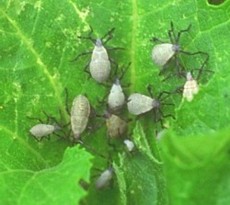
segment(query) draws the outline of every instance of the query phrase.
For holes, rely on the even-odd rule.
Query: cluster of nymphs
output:
[[[208,53],[201,51],[191,52],[181,49],[179,42],[182,33],[188,32],[192,26],[190,24],[186,29],[182,30],[175,34],[173,23],[171,21],[171,28],[168,32],[169,40],[170,38],[170,43],[163,42],[163,41],[155,37],[151,39],[151,41],[158,44],[153,47],[152,54],[152,59],[156,65],[160,66],[160,74],[164,74],[170,71],[164,81],[171,76],[181,78],[185,78],[184,86],[179,86],[182,90],[183,99],[185,99],[189,102],[193,100],[195,94],[197,94],[199,89],[197,81],[199,80],[204,70],[205,65],[207,65],[209,58]],[[188,70],[188,66],[184,65],[182,57],[183,55],[192,56],[198,56],[203,57],[201,64],[198,69],[192,68]],[[196,70],[198,70],[196,78],[194,78],[192,73]],[[193,58],[192,61],[195,66],[195,58]],[[213,72],[206,69],[205,71]],[[174,69],[170,70],[170,66]]]
[[[85,55],[91,55],[91,59],[84,69],[98,84],[107,84],[110,78],[115,78],[115,80],[110,88],[108,96],[106,96],[106,112],[101,116],[105,117],[108,137],[114,139],[126,136],[123,142],[128,152],[132,152],[136,149],[133,141],[127,138],[127,134],[128,124],[127,120],[122,119],[121,114],[127,106],[129,113],[133,115],[138,116],[153,110],[156,122],[160,122],[163,127],[162,118],[173,115],[164,115],[161,109],[163,105],[171,105],[173,104],[163,102],[169,95],[177,92],[173,91],[161,92],[157,97],[153,97],[151,91],[151,87],[148,85],[149,96],[138,93],[133,93],[126,98],[120,83],[121,80],[128,68],[130,63],[125,67],[119,67],[116,62],[114,62],[108,54],[107,50],[123,49],[119,47],[115,48],[105,48],[106,43],[113,37],[114,28],[111,30],[101,38],[94,39],[92,36],[93,32],[92,27],[89,35],[85,37],[81,36],[78,38],[87,39],[93,42],[94,46],[93,50],[82,53],[75,58],[74,61]],[[151,41],[157,42],[152,51],[152,59],[156,65],[161,66],[160,74],[168,73],[165,79],[166,79],[173,75],[174,77],[181,78],[185,78],[185,82],[184,86],[181,86],[184,100],[185,98],[190,102],[198,91],[198,84],[197,82],[209,57],[207,53],[200,51],[194,52],[190,52],[182,50],[179,44],[179,40],[182,33],[189,31],[191,26],[184,30],[175,33],[173,25],[171,22],[171,27],[168,33],[170,39],[170,43],[164,42],[156,38],[152,38]],[[85,95],[80,94],[74,98],[70,113],[70,122],[72,135],[70,137],[73,142],[82,144],[84,147],[84,143],[80,139],[81,134],[86,130],[90,116],[92,111],[96,112]],[[43,138],[55,132],[59,132],[62,128],[57,125],[45,124],[41,123],[36,125],[30,129],[30,133],[39,141]],[[181,60],[182,55],[192,56],[199,55],[205,57],[198,70],[198,75],[196,79],[192,76],[193,69],[189,71]],[[96,187],[101,188],[106,186],[112,178],[113,170],[111,166],[102,173],[96,182]],[[167,71],[173,62],[174,67],[174,71],[169,73]]]

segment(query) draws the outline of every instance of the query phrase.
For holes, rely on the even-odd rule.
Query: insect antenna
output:
[[[177,37],[175,37],[175,43],[178,44],[182,33],[189,32],[189,30],[190,30],[192,25],[190,23],[189,25],[186,29],[182,30],[179,31],[177,35]],[[172,25],[172,22],[171,23]]]
[[[90,27],[90,31],[88,35],[89,36],[78,36],[78,38],[83,39],[90,40],[94,45],[96,41],[96,40],[97,39],[92,37],[93,31],[93,30],[92,26],[88,26]]]

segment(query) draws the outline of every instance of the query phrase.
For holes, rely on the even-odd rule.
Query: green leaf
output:
[[[88,200],[92,204],[150,204],[167,204],[167,198],[165,181],[163,172],[161,159],[160,159],[158,147],[155,139],[154,138],[153,134],[149,134],[148,136],[144,134],[142,126],[137,122],[133,131],[133,137],[135,145],[135,151],[132,153],[123,152],[116,157],[117,153],[113,153],[113,161],[112,165],[114,172],[113,181],[110,186],[102,190],[95,190],[95,179],[93,178],[85,204],[87,204]],[[97,173],[95,177],[98,177],[99,173]],[[144,196],[143,193],[147,193]],[[104,168],[102,171],[107,168]],[[99,163],[95,162],[97,164]]]
[[[230,139],[229,135],[230,127],[217,133],[210,135],[192,136],[183,138],[171,133],[164,136],[160,143],[162,149],[164,164],[165,162],[165,169],[167,180],[167,188],[170,195],[171,203],[180,205],[181,204],[195,205],[200,204],[200,205],[207,204],[228,204],[230,199],[228,194],[230,190],[230,177],[229,170],[230,166],[229,161],[229,155]]]
[[[162,166],[166,171],[167,188],[170,202],[177,205],[181,203],[181,198],[174,196],[183,189],[184,204],[191,204],[190,197],[195,191],[194,204],[198,204],[202,201],[209,203],[230,204],[227,190],[229,179],[224,171],[228,161],[224,154],[216,155],[217,159],[214,164],[219,166],[209,166],[211,149],[197,149],[198,144],[202,142],[213,148],[218,141],[216,136],[227,135],[223,130],[228,129],[230,117],[229,98],[230,81],[228,73],[229,67],[229,0],[218,6],[209,5],[206,1],[172,1],[166,0],[149,2],[144,0],[122,1],[103,0],[88,1],[78,0],[48,1],[40,0],[34,1],[26,0],[22,1],[1,1],[0,6],[0,80],[1,84],[0,95],[0,172],[5,176],[0,190],[1,200],[11,199],[15,205],[19,193],[26,180],[30,180],[33,173],[42,173],[57,168],[62,160],[65,149],[71,145],[68,138],[69,126],[66,127],[60,139],[52,135],[50,141],[46,139],[38,143],[28,133],[29,129],[39,122],[28,119],[26,116],[45,119],[41,112],[46,111],[52,116],[56,117],[61,124],[66,124],[70,121],[66,110],[64,89],[67,88],[69,93],[68,108],[75,96],[83,93],[87,95],[93,107],[97,108],[98,113],[106,109],[96,101],[106,95],[108,89],[98,84],[82,70],[90,58],[84,57],[75,62],[70,62],[77,54],[94,49],[92,43],[76,38],[80,35],[87,35],[90,24],[94,29],[95,36],[101,37],[112,27],[116,28],[113,39],[108,43],[108,47],[125,47],[125,51],[113,51],[108,54],[120,65],[132,63],[122,83],[132,83],[126,91],[127,95],[133,92],[147,94],[146,85],[152,83],[155,96],[163,90],[172,90],[184,84],[184,80],[177,80],[173,77],[165,82],[158,75],[159,69],[151,60],[151,50],[153,46],[148,40],[154,36],[167,40],[167,32],[172,20],[176,30],[187,28],[192,23],[191,31],[181,37],[181,46],[184,50],[194,52],[198,50],[208,52],[211,57],[207,67],[215,73],[203,73],[200,83],[200,91],[191,103],[181,101],[181,95],[172,96],[175,106],[175,114],[174,108],[164,107],[163,112],[174,114],[177,120],[165,119],[163,123],[170,128],[166,134],[170,142],[172,135],[177,139],[173,146],[167,141],[159,146],[163,153],[159,153],[157,142],[153,138],[155,132],[159,130],[159,126],[153,123],[151,113],[140,120],[140,124],[130,123],[130,133],[135,128],[133,139],[138,149],[138,154],[131,159],[122,154],[123,142],[117,141],[118,148],[122,153],[118,154],[109,147],[107,143],[105,126],[101,126],[102,120],[98,120],[101,128],[99,131],[83,135],[83,140],[86,145],[96,150],[94,168],[106,169],[108,160],[102,159],[99,155],[109,156],[112,151],[114,168],[117,177],[114,177],[114,187],[99,191],[94,189],[94,180],[92,176],[88,195],[81,203],[90,204],[122,204],[140,202],[163,204],[167,203]],[[214,175],[213,183],[217,185],[219,170],[223,175],[214,195],[207,183],[202,190],[197,188],[196,184],[203,185],[202,180],[199,184],[194,171],[198,165],[202,166],[200,177]],[[184,189],[178,181],[170,181],[180,177],[177,171],[178,162],[171,162],[170,155],[180,155],[179,165],[192,171],[179,171],[189,182]],[[198,68],[203,58],[183,57],[183,61],[189,69]],[[70,192],[63,190],[48,189],[51,197],[62,196]],[[207,160],[199,163],[194,153],[188,153],[182,148],[189,144],[192,150],[197,151],[199,158]],[[134,176],[144,181],[140,186],[143,190],[147,190],[144,197],[140,194],[137,181]],[[75,168],[75,162],[73,158],[70,162],[70,169]],[[222,147],[228,146],[228,141],[221,140]],[[132,199],[130,186],[137,195]],[[38,177],[37,182],[43,184],[45,179]],[[38,197],[40,192],[39,187],[35,187]],[[19,170],[26,170],[26,174],[16,172]],[[85,152],[80,152],[80,156],[84,158]],[[147,175],[143,174],[140,169],[146,170]],[[28,196],[34,196],[35,192],[30,194],[28,189]],[[12,194],[10,190],[15,190],[16,195]],[[78,181],[78,175],[72,177]],[[199,198],[203,193],[204,199]],[[187,160],[191,166],[187,167]]]
[[[90,172],[89,171],[92,165],[90,161],[93,157],[84,150],[78,148],[80,147],[75,147],[66,149],[62,162],[58,165],[54,167],[45,169],[41,171],[34,171],[27,169],[10,169],[0,173],[0,180],[2,185],[0,189],[1,197],[1,204],[31,204],[31,200],[34,204],[77,204],[80,200],[80,199],[86,195],[86,191],[81,188],[80,184],[80,180],[89,181]]]
[[[176,111],[176,120],[171,123],[171,130],[167,132],[160,145],[162,152],[167,183],[167,188],[169,195],[170,203],[179,205],[180,204],[229,204],[230,202],[228,195],[230,183],[230,175],[228,174],[229,166],[229,147],[230,143],[229,128],[229,105],[230,101],[229,96],[229,75],[227,75],[229,64],[229,53],[225,51],[230,50],[227,42],[229,26],[228,17],[224,11],[228,10],[229,6],[229,2],[219,7],[204,6],[202,2],[197,2],[198,8],[203,9],[198,11],[197,15],[199,24],[199,28],[193,42],[196,47],[206,49],[210,55],[209,69],[214,71],[207,83],[200,81],[200,91],[191,103],[185,101],[179,102]],[[202,74],[207,76],[207,73]],[[211,18],[214,16],[218,18]]]
[[[144,134],[143,129],[139,123],[137,123],[134,129],[133,137],[134,137],[136,147],[135,148],[136,150],[132,153],[120,155],[120,167],[114,166],[116,167],[115,172],[118,179],[118,183],[121,197],[123,204],[167,204],[167,196],[165,188],[165,183],[164,176],[162,168],[162,164],[159,158],[159,151],[157,145],[154,141],[153,135],[148,135],[149,138]],[[148,142],[151,141],[151,143]]]
[[[230,47],[227,43],[228,32],[230,25],[227,21],[228,17],[224,11],[229,8],[229,2],[220,7],[205,7],[205,10],[198,13],[199,23],[199,28],[197,36],[194,40],[194,43],[197,47],[205,44],[204,48],[210,55],[209,69],[215,72],[213,74],[210,78],[208,83],[204,84],[200,81],[200,91],[193,101],[191,103],[183,102],[178,106],[177,115],[177,120],[173,125],[173,126],[178,134],[189,135],[195,133],[204,133],[211,132],[211,133],[228,126],[230,110],[229,106],[230,100],[228,91],[230,88],[230,76],[225,74],[228,74],[229,59],[229,55],[228,51]],[[213,18],[208,25],[204,19],[208,19],[215,15],[217,18]],[[199,3],[200,7],[202,8],[202,3]],[[203,75],[207,75],[207,73],[203,73]]]

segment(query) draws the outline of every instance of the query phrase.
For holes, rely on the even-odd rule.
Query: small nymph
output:
[[[188,72],[186,76],[186,80],[187,78],[185,85],[184,83],[183,92],[183,98],[190,102],[193,100],[195,94],[196,96],[197,92],[198,94],[199,88],[197,81],[194,79],[193,78],[191,72]]]
[[[97,189],[101,189],[109,185],[110,182],[112,178],[113,174],[113,168],[111,167],[107,169],[101,173],[101,174],[96,181],[95,185]]]

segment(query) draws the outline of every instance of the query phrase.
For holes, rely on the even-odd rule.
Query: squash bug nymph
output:
[[[74,139],[76,140],[80,138],[81,133],[85,130],[87,126],[90,113],[90,104],[88,98],[83,95],[78,95],[78,96],[74,98],[71,110],[71,125],[72,131],[74,135]]]
[[[127,106],[128,106],[128,110],[131,114],[136,115],[141,115],[148,112],[152,110],[154,113],[155,120],[156,122],[160,121],[163,128],[162,119],[162,118],[171,117],[175,118],[174,117],[174,116],[170,114],[166,115],[163,114],[162,110],[162,106],[165,105],[175,105],[171,103],[165,103],[162,101],[172,93],[165,91],[164,91],[159,94],[156,98],[153,98],[150,85],[147,87],[151,97],[138,93],[134,93],[129,96]],[[167,94],[167,96],[163,98],[163,94]]]
[[[110,180],[111,181],[113,174],[113,168],[111,167],[107,169],[101,173],[101,174],[96,181],[95,185],[97,189],[101,189],[109,185]]]
[[[109,109],[113,110],[117,110],[121,108],[125,103],[125,96],[122,88],[120,82],[121,81],[117,78],[113,84],[110,90],[110,92],[108,96],[108,105]]]
[[[48,137],[50,136],[48,135],[54,134],[60,137],[56,132],[61,130],[62,129],[62,125],[60,125],[56,118],[49,115],[44,111],[43,112],[44,114],[47,118],[46,122],[38,118],[26,116],[30,119],[34,120],[38,120],[40,123],[32,127],[29,131],[32,136],[38,141],[41,141],[43,138]],[[53,123],[50,122],[52,121]]]
[[[123,91],[123,89],[120,82],[122,79],[127,70],[131,63],[127,63],[129,64],[124,68],[122,68],[122,71],[120,76],[119,77],[117,76],[114,83],[113,84],[111,88],[108,96],[108,100],[107,102],[109,110],[113,111],[117,111],[117,110],[121,109],[126,102],[125,95]],[[116,72],[118,69],[117,67]]]
[[[127,131],[128,127],[128,123],[124,120],[119,117],[119,116],[112,114],[111,114],[107,112],[105,115],[106,119],[106,123],[108,135],[111,138],[115,138],[122,137]]]
[[[135,146],[133,142],[134,141],[128,140],[130,139],[125,139],[124,142],[125,145],[127,150],[130,152],[132,152],[134,150]]]
[[[61,129],[58,125],[42,124],[38,124],[34,126],[28,131],[39,141],[41,141],[43,137],[45,137]]]
[[[153,62],[159,66],[164,67],[174,56],[175,58],[177,67],[178,66],[179,62],[177,55],[179,53],[185,54],[188,55],[202,55],[206,56],[205,62],[206,61],[207,63],[209,56],[206,52],[200,51],[195,52],[193,53],[186,51],[182,50],[179,43],[181,35],[181,34],[189,31],[191,27],[191,23],[186,29],[182,30],[180,30],[176,35],[174,28],[173,22],[171,22],[171,28],[168,32],[169,40],[170,38],[170,43],[165,43],[167,42],[162,41],[155,37],[151,39],[151,41],[160,43],[156,45],[155,45],[152,50],[152,58]]]
[[[197,81],[194,79],[193,78],[191,72],[188,72],[186,76],[186,80],[187,78],[185,85],[184,83],[183,92],[183,98],[190,102],[193,100],[194,95],[198,93],[199,89],[199,87]]]
[[[90,51],[79,54],[73,61],[77,60],[80,56],[91,54],[91,59],[89,63],[85,66],[85,71],[88,72],[87,69],[89,66],[89,71],[93,79],[94,79],[98,82],[101,83],[105,82],[109,78],[111,70],[111,60],[108,55],[108,53],[105,47],[104,46],[108,41],[112,39],[115,28],[113,28],[106,34],[101,38],[96,39],[92,37],[93,30],[91,26],[90,28],[90,32],[88,37],[84,37],[80,36],[78,38],[84,39],[88,39],[94,43],[94,47],[93,51]]]

